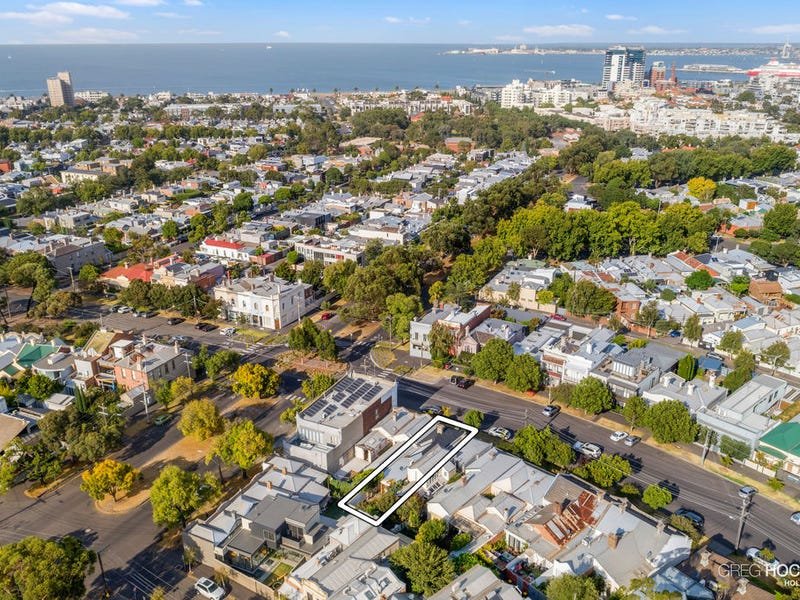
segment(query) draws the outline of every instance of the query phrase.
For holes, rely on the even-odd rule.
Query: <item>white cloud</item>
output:
[[[56,32],[45,40],[40,40],[44,43],[64,43],[87,44],[99,44],[137,41],[138,37],[136,33],[129,31],[114,29],[87,27],[71,30],[64,30]]]
[[[202,6],[203,4],[202,0],[184,0],[184,4],[187,6],[191,6],[195,7]]]
[[[394,16],[386,16],[383,20],[388,23],[393,24],[402,24],[421,25],[425,25],[431,22],[430,17],[418,18],[414,17],[402,18]]]
[[[790,34],[795,34],[800,33],[800,23],[786,23],[788,24],[766,25],[753,28],[752,32],[759,34],[775,35]]]
[[[172,19],[188,19],[188,16],[173,12],[156,12],[155,15],[163,18]]]
[[[472,22],[469,20],[464,19],[462,20],[457,21],[457,25],[461,26],[462,27],[466,27],[470,25],[471,25]]]
[[[72,18],[48,11],[40,10],[41,11],[23,12],[0,12],[0,20],[15,20],[24,21],[32,25],[54,25],[72,23]]]
[[[586,14],[590,12],[591,11],[587,8],[581,8],[580,11],[582,14]]]
[[[278,30],[280,31],[276,31],[273,35],[274,37],[286,39],[291,37],[290,33],[288,31],[282,30]]]
[[[52,2],[41,7],[41,10],[63,15],[88,17],[114,19],[125,19],[129,17],[129,13],[120,10],[114,7],[106,5],[93,5],[76,2]]]
[[[619,14],[608,14],[604,16],[607,20],[616,21],[636,21],[637,19],[636,17]]]
[[[677,29],[669,29],[654,25],[649,25],[641,28],[629,30],[628,33],[635,34],[658,35],[667,35],[683,33],[687,30]]]
[[[158,6],[164,4],[164,0],[116,0],[116,4],[123,5],[139,7],[151,7]]]
[[[562,24],[558,25],[551,25],[533,26],[525,27],[523,31],[529,34],[533,34],[544,37],[585,37],[590,36],[595,32],[593,28],[587,25],[579,24]]]

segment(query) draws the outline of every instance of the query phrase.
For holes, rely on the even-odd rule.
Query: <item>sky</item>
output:
[[[758,42],[779,43],[800,39],[800,2],[796,0],[764,0],[759,2],[736,0],[687,0],[622,2],[609,0],[587,0],[577,3],[562,3],[539,0],[409,0],[398,2],[375,0],[97,0],[40,2],[21,0],[0,0],[0,44],[91,43],[154,43],[321,42],[488,44],[610,43],[641,42],[651,45],[662,43],[739,43]]]

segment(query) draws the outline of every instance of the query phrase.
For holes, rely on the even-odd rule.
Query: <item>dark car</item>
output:
[[[456,384],[459,388],[463,389],[467,389],[468,388],[474,384],[474,381],[468,378],[464,378],[462,377]]]
[[[172,420],[172,414],[161,414],[153,419],[153,424],[159,426],[165,425]]]
[[[178,317],[172,317],[167,320],[167,324],[170,325],[177,325],[184,322],[186,320],[185,319]]]
[[[677,330],[673,330],[669,332],[669,336],[673,338],[677,338],[681,337],[681,332]]]
[[[157,315],[157,311],[141,311],[139,314],[140,317],[147,318],[151,318]]]
[[[200,322],[195,325],[195,329],[197,329],[206,332],[213,331],[217,326],[210,323],[204,322]]]
[[[463,377],[455,375],[454,375],[450,377],[450,383],[454,385],[458,385],[463,378]]]
[[[443,411],[441,406],[437,405],[430,405],[424,409],[427,414],[435,416],[443,414]]]
[[[675,513],[676,516],[680,516],[685,518],[691,521],[698,529],[702,529],[704,526],[704,517],[698,513],[689,509],[683,508],[679,508]]]

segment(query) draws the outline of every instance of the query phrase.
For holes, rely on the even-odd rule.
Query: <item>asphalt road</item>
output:
[[[621,443],[614,443],[609,438],[610,431],[588,421],[561,413],[551,420],[542,416],[541,405],[478,386],[463,390],[446,383],[438,387],[403,377],[400,381],[399,401],[402,405],[417,409],[424,405],[446,405],[459,410],[477,409],[487,415],[487,426],[496,424],[515,431],[527,423],[542,427],[550,424],[565,441],[573,442],[577,440],[597,443],[608,453],[618,454],[631,461],[635,471],[629,479],[643,487],[654,482],[669,488],[675,497],[670,510],[685,507],[697,511],[705,517],[705,532],[710,536],[718,535],[733,545],[735,539],[741,505],[737,485],[698,467],[680,460],[656,448],[641,443],[630,449]],[[753,501],[745,526],[741,544],[742,548],[752,546],[772,546],[780,560],[786,563],[800,560],[800,527],[790,521],[791,510],[758,494]]]

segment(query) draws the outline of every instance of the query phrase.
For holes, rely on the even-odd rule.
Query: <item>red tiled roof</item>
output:
[[[223,240],[212,238],[208,238],[203,242],[208,246],[240,250],[245,246],[240,243]]]
[[[152,263],[139,263],[132,265],[123,265],[112,268],[102,274],[100,278],[107,279],[118,279],[123,278],[129,281],[138,280],[150,283],[154,269],[161,266],[170,264],[170,262],[182,262],[174,255],[157,260]]]

